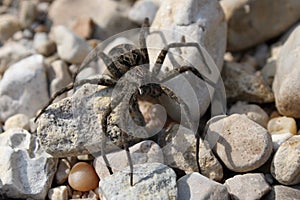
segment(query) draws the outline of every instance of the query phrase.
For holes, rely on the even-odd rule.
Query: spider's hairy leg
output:
[[[149,63],[149,58],[146,42],[146,33],[149,34],[149,28],[150,24],[149,23],[149,19],[147,18],[146,17],[142,25],[139,37],[139,43],[141,50],[141,51],[146,62],[147,63]]]
[[[61,95],[71,90],[75,87],[88,83],[93,84],[105,86],[112,87],[116,84],[116,81],[112,79],[105,77],[101,77],[99,78],[91,79],[87,79],[81,80],[75,83],[72,83],[61,89],[53,94],[53,95],[48,102],[41,110],[35,118],[34,121],[35,123],[39,117],[45,112],[49,105],[51,105],[56,98]]]
[[[216,86],[217,85],[208,78],[203,75],[195,68],[191,66],[180,66],[166,73],[160,78],[160,82],[165,82],[179,75],[180,74],[184,73],[188,71],[192,73],[202,80],[210,85],[215,88]]]
[[[179,43],[171,43],[167,45],[167,46],[162,49],[157,58],[153,69],[153,73],[155,76],[158,75],[161,69],[161,67],[163,63],[170,48],[188,47],[193,47],[197,48],[200,54],[202,60],[209,73],[211,73],[211,71],[208,65],[205,57],[200,46],[197,42],[193,42],[183,43],[177,42]]]
[[[165,86],[160,86],[163,93],[167,95],[170,98],[174,100],[179,104],[182,106],[183,106],[183,110],[184,114],[187,119],[188,127],[192,130],[194,130],[194,127],[192,123],[191,117],[188,106],[186,104],[182,99],[177,96],[176,95],[171,89]],[[196,143],[196,160],[197,166],[199,173],[201,173],[201,169],[199,161],[199,147],[200,139],[198,131],[199,131],[197,128],[197,131],[195,135]]]

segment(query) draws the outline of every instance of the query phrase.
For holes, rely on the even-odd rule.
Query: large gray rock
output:
[[[170,168],[165,165],[158,163],[147,163],[145,164],[134,165],[133,176],[133,186],[130,186],[130,177],[128,172],[130,168],[127,168],[123,171],[118,172],[101,180],[99,184],[100,192],[100,197],[106,200],[115,199],[121,199],[144,200],[158,199],[165,200],[175,200],[177,195],[176,179],[176,175],[174,171]]]
[[[224,36],[226,36],[227,29],[223,12],[217,0],[194,0],[180,1],[166,0],[161,2],[160,7],[150,28],[150,32],[157,31],[161,34],[150,34],[147,39],[147,44],[150,49],[149,53],[151,62],[155,62],[158,52],[168,44],[175,42],[182,42],[182,36],[185,36],[185,42],[195,42],[200,44],[205,48],[208,53],[203,53],[203,59],[201,53],[194,47],[171,49],[169,55],[166,59],[162,68],[163,72],[177,67],[181,65],[188,65],[196,68],[215,83],[219,77],[219,70],[221,70],[223,63],[223,58],[226,46],[226,40]],[[184,100],[190,108],[193,119],[199,119],[199,111],[202,116],[208,107],[211,100],[211,96],[213,92],[213,88],[207,89],[207,85],[201,80],[195,76],[189,73],[179,76],[165,83],[165,84],[174,90],[176,94]],[[163,102],[169,114],[176,120],[180,121],[180,109],[171,102],[163,98]],[[208,63],[210,70],[213,72],[209,74],[204,62]]]
[[[112,112],[108,121],[108,134],[103,138],[101,125],[101,121],[103,114],[106,110],[110,100],[112,89],[102,89],[95,85],[85,84],[76,91],[73,95],[51,105],[40,118],[38,122],[37,134],[45,151],[54,156],[59,157],[75,156],[85,154],[97,153],[101,150],[100,145],[103,140],[106,140],[106,151],[107,153],[113,150],[120,150],[119,146],[123,144],[122,142],[120,129],[118,127],[120,119],[120,111],[118,107]],[[128,142],[135,143],[141,140],[140,138],[135,138],[132,136],[128,136]],[[129,124],[128,127],[132,127]]]
[[[250,174],[238,175],[237,175],[232,178],[228,179],[225,181],[225,185],[227,188],[233,200],[246,199],[260,199],[271,190],[271,188],[268,183],[267,183],[263,174],[256,173],[248,173]]]
[[[204,200],[209,199],[226,200],[230,200],[229,195],[227,190],[226,187],[205,177],[198,173],[192,173],[181,178],[177,181],[178,191],[178,200]]]
[[[253,170],[259,167],[265,163],[269,158],[272,152],[273,146],[272,140],[270,135],[267,130],[244,115],[234,114],[227,117],[219,119],[213,120],[209,126],[206,138],[210,146],[228,168],[233,171],[238,172],[245,172]]]
[[[300,107],[298,106],[300,103],[300,96],[299,92],[300,88],[299,78],[300,74],[300,67],[299,69],[300,61],[299,55],[300,51],[299,49],[300,41],[300,25],[298,25],[293,31],[290,35],[287,40],[281,48],[276,62],[277,64],[277,68],[273,84],[273,89],[275,97],[276,102],[276,106],[278,110],[282,115],[289,116],[297,118],[300,118]]]
[[[300,183],[300,165],[299,161],[300,157],[300,135],[297,135],[292,137],[282,144],[278,149],[274,156],[271,167],[271,172],[274,178],[279,182],[285,185],[292,185]]]
[[[2,160],[0,164],[0,189],[1,197],[12,198],[20,198],[45,199],[47,193],[51,186],[54,175],[56,170],[57,160],[52,157],[43,150],[41,148],[35,136],[32,135],[24,129],[9,129],[9,130],[0,135],[0,155]]]
[[[196,159],[196,143],[195,134],[191,130],[179,125],[175,125],[164,135],[160,136],[159,140],[159,144],[162,148],[165,160],[165,164],[169,166],[174,168],[178,168],[182,170],[187,174],[194,172],[198,172],[198,169]],[[202,174],[207,177],[213,180],[217,181],[221,181],[223,177],[223,170],[222,166],[213,153],[206,141],[205,142],[200,138],[199,153],[199,162]]]
[[[294,23],[300,19],[300,15],[299,11],[300,7],[300,2],[297,0],[280,0],[275,3],[271,0],[262,0],[258,1],[244,0],[239,1],[231,0],[222,0],[221,3],[222,7],[224,10],[228,24],[228,50],[236,51],[245,49],[251,47],[275,37],[279,35],[290,27]]]
[[[163,153],[160,147],[154,142],[150,140],[146,140],[139,143],[129,148],[132,161],[135,166],[135,164],[152,163],[164,163],[164,158]],[[121,150],[121,151],[114,152],[107,154],[107,158],[109,162],[111,168],[114,173],[124,170],[128,165],[128,161],[125,150]],[[102,156],[99,156],[95,158],[94,163],[94,167],[100,179],[102,179],[110,175],[108,170],[105,165],[105,163]]]
[[[44,60],[41,55],[34,55],[24,59],[13,65],[6,71],[0,83],[0,120],[5,121],[9,117],[15,114],[19,113],[23,113],[29,117],[33,117],[40,108],[48,102],[47,82],[45,72],[44,63],[43,65]]]

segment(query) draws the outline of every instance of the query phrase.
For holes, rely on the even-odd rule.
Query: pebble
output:
[[[197,200],[216,199],[229,200],[230,198],[227,190],[225,186],[221,184],[211,180],[204,176],[198,173],[191,173],[180,178],[177,182],[178,191],[178,195],[177,199],[180,200]]]
[[[20,9],[19,14],[20,22],[23,28],[29,28],[35,20],[37,17],[38,12],[37,11],[37,6],[36,2],[32,0],[27,0],[29,1],[21,1],[20,4]]]
[[[45,105],[48,101],[47,83],[44,65],[43,62],[44,61],[43,56],[39,55],[32,55],[32,56],[25,58],[11,66],[5,72],[0,82],[0,120],[5,121],[11,116],[20,113],[24,114],[31,118],[35,115],[38,109]]]
[[[12,36],[13,36],[13,34],[21,29],[21,26],[19,21],[18,18],[12,15],[8,14],[2,14],[4,15],[0,15],[0,41],[3,42],[4,42]]]
[[[63,25],[67,27],[70,27],[74,19],[84,15],[92,18],[97,26],[95,27],[94,34],[97,38],[104,39],[115,34],[128,30],[132,28],[136,28],[136,25],[132,21],[127,18],[128,14],[131,4],[127,1],[120,1],[104,0],[98,1],[92,0],[78,1],[74,2],[73,0],[62,0],[58,1],[54,1],[50,6],[48,15],[54,26],[59,25]],[[76,10],[76,12],[73,11]]]
[[[139,24],[143,24],[145,18],[148,17],[149,19],[150,24],[152,23],[156,13],[158,9],[158,7],[154,1],[150,0],[138,0],[140,1],[136,1],[133,6],[130,10],[128,16],[129,19]]]
[[[198,172],[198,169],[196,159],[196,141],[195,136],[193,131],[182,126],[174,125],[167,133],[159,137],[159,144],[162,148],[165,160],[165,164],[171,167],[176,168],[183,170],[187,174],[194,172]],[[200,138],[199,155],[199,162],[202,174],[207,177],[213,180],[217,181],[221,181],[223,177],[223,170],[222,166],[212,152],[208,144],[201,139]]]
[[[225,64],[222,72],[222,76],[226,91],[226,98],[230,101],[244,101],[256,103],[267,103],[274,102],[274,96],[271,89],[266,82],[260,73],[250,73],[243,69],[242,64],[233,62],[225,62]]]
[[[240,114],[244,114],[250,119],[254,121],[259,124],[265,128],[267,128],[268,120],[269,122],[269,117],[268,115],[262,108],[255,104],[248,104],[244,102],[238,102],[232,106],[229,111],[229,114],[233,114],[235,113]]]
[[[273,147],[274,151],[277,151],[280,145],[284,143],[286,141],[294,135],[288,132],[284,132],[286,133],[272,134],[271,135],[273,143]]]
[[[291,187],[280,185],[275,185],[272,190],[268,195],[263,198],[263,200],[275,200],[273,199],[280,200],[296,200],[300,199],[300,185],[291,186]]]
[[[95,28],[95,24],[92,18],[88,16],[79,16],[76,20],[72,26],[72,31],[81,37],[87,39],[91,38],[91,37],[93,34]]]
[[[93,167],[89,164],[85,162],[77,162],[72,168],[69,175],[68,180],[69,183],[71,187],[75,190],[81,191],[83,192],[87,191],[92,190],[98,187],[99,179]]]
[[[300,51],[299,47],[300,43],[300,25],[297,25],[296,27],[289,36],[287,40],[281,48],[279,53],[277,61],[276,59],[277,68],[273,84],[273,89],[275,97],[277,110],[278,110],[280,114],[290,117],[299,118],[300,116],[300,107],[298,106],[300,103],[300,95],[298,92],[300,89],[300,84],[298,80],[300,73],[300,67],[299,69],[300,62],[299,55]]]
[[[26,198],[37,199],[45,199],[47,193],[51,186],[56,169],[57,163],[57,159],[46,153],[41,148],[35,136],[31,135],[28,131],[18,128],[16,129],[10,129],[0,135],[0,156],[2,160],[0,164],[0,194],[5,194],[7,198],[11,198],[22,199]]]
[[[30,128],[29,124],[29,120],[28,116],[27,116],[23,114],[17,114],[15,115],[14,115],[10,117],[6,120],[4,125],[4,129],[7,130],[11,128],[21,128],[27,130],[28,132]]]
[[[69,71],[68,66],[64,61],[60,60],[56,60],[50,64],[50,66],[48,69],[48,75],[51,82],[50,85],[50,92],[51,96],[53,96],[55,92],[56,92],[67,86],[68,84],[72,82],[72,79]],[[58,97],[55,102],[64,98],[67,96],[67,93],[65,93]]]
[[[271,188],[268,183],[267,183],[263,174],[259,173],[250,173],[242,175],[237,175],[232,178],[227,179],[224,184],[227,188],[230,195],[234,199],[260,199],[271,190]]]
[[[154,142],[149,140],[145,140],[145,141],[140,142],[129,148],[131,157],[133,164],[153,163],[155,162],[160,163],[164,163],[164,159],[162,151],[160,147]],[[128,162],[125,150],[120,151],[107,154],[107,158],[112,169],[114,173],[124,170],[128,166]],[[102,156],[99,156],[95,158],[94,163],[94,167],[99,177],[102,179],[110,175],[108,170],[105,165],[105,163]]]
[[[48,56],[52,55],[56,50],[56,46],[54,42],[49,39],[47,33],[43,32],[39,32],[34,35],[33,43],[34,49],[35,49],[37,53],[41,54],[47,57]]]
[[[228,25],[227,48],[228,50],[233,51],[243,50],[263,42],[280,35],[280,34],[286,30],[293,24],[299,20],[299,16],[300,2],[297,0],[280,0],[274,5],[272,0],[250,1],[240,1],[238,2],[230,0],[222,0],[220,2],[225,14]],[[263,18],[259,16],[264,16]]]
[[[174,171],[170,168],[160,163],[148,163],[142,164],[134,165],[133,176],[133,186],[130,186],[129,168],[116,173],[101,180],[99,184],[100,192],[100,198],[111,199],[120,199],[143,200],[159,199],[164,200],[175,200],[177,195],[176,179],[176,175]]]
[[[57,186],[59,187],[51,188],[48,193],[48,198],[52,200],[66,200],[70,199],[68,197],[68,191],[67,186]]]
[[[82,38],[78,36],[69,29],[63,26],[57,26],[52,28],[53,39],[57,46],[57,51],[60,58],[64,60],[73,64],[80,64],[88,54],[91,49],[91,48],[86,41]]]
[[[292,185],[300,183],[300,165],[299,161],[300,157],[300,135],[295,135],[297,136],[293,136],[281,145],[278,149],[273,158],[272,164],[271,167],[271,172],[273,176],[276,180],[282,184],[287,185]]]
[[[60,160],[59,161],[58,166],[55,176],[55,182],[59,185],[60,185],[67,181],[68,179],[69,173],[70,175],[71,166],[67,159],[62,159]]]
[[[256,169],[264,164],[268,160],[271,155],[273,147],[272,140],[270,135],[267,130],[244,115],[234,114],[229,116],[213,120],[210,124],[206,135],[206,139],[215,153],[216,153],[226,166],[228,168],[233,171],[238,172],[247,172]]]

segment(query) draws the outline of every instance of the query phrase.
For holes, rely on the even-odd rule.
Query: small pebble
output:
[[[54,42],[50,40],[49,39],[47,33],[41,32],[40,33],[36,33],[34,36],[34,43],[33,41],[34,48],[37,52],[37,53],[41,54],[45,56],[49,56],[55,52],[56,50],[56,46]]]
[[[55,176],[55,180],[57,184],[61,184],[65,182],[68,178],[70,172],[71,166],[67,159],[61,159],[59,162],[57,170]]]
[[[271,172],[273,176],[276,180],[282,184],[287,185],[292,185],[300,183],[300,161],[299,163],[300,157],[300,135],[297,135],[292,137],[282,144],[278,149],[274,156],[271,167]]]
[[[29,125],[29,119],[27,115],[23,114],[17,114],[7,119],[4,125],[4,129],[7,130],[11,128],[22,128],[26,130],[29,130],[30,126]]]
[[[70,186],[75,190],[81,191],[83,192],[87,191],[92,190],[98,187],[99,181],[99,179],[93,167],[89,164],[85,162],[79,162],[73,166],[70,172],[68,179]]]
[[[48,193],[48,198],[51,200],[68,200],[68,191],[67,186],[58,186],[60,187],[51,188]]]
[[[76,19],[76,20],[72,26],[72,29],[74,32],[75,33],[81,37],[87,39],[91,37],[93,33],[95,28],[95,24],[91,17],[85,16],[80,16],[80,17]]]
[[[294,118],[283,116],[285,117],[280,117],[272,118],[268,123],[268,131],[272,134],[289,133],[296,135],[297,133],[297,127],[296,122],[294,119]]]
[[[37,7],[35,2],[31,0],[26,0],[28,1],[21,1],[20,3],[20,7],[19,16],[22,27],[24,28],[31,27],[29,26],[33,23],[37,16]]]
[[[5,41],[12,36],[13,36],[13,34],[21,29],[21,26],[19,21],[18,18],[12,15],[8,14],[2,14],[4,15],[0,15],[0,41],[4,42]]]

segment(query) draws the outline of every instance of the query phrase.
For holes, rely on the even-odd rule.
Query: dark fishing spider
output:
[[[183,111],[186,118],[187,116],[187,125],[192,129],[189,111],[187,106],[172,90],[160,84],[169,80],[182,73],[189,71],[204,81],[212,85],[214,84],[199,73],[196,68],[189,66],[181,66],[166,73],[161,77],[157,78],[160,71],[161,67],[170,48],[187,47],[194,47],[198,49],[209,72],[211,72],[202,53],[202,51],[198,43],[186,42],[168,44],[166,47],[161,50],[157,58],[154,66],[152,72],[149,72],[149,59],[148,50],[146,44],[146,33],[149,33],[149,20],[146,18],[142,26],[139,37],[139,41],[140,49],[130,44],[124,44],[118,45],[111,50],[108,55],[96,48],[91,52],[78,69],[73,78],[73,82],[66,87],[56,92],[51,98],[48,103],[39,113],[35,119],[35,121],[43,114],[49,105],[53,102],[55,98],[64,93],[71,90],[77,86],[87,83],[105,86],[113,88],[120,87],[119,92],[121,92],[113,97],[107,109],[103,114],[101,122],[102,130],[102,134],[107,134],[107,126],[108,118],[114,108],[120,104],[124,105],[123,108],[129,110],[130,116],[138,126],[145,126],[144,118],[140,111],[138,104],[138,97],[149,96],[155,98],[157,98],[164,94],[176,101],[179,105],[183,106]],[[75,82],[77,74],[93,60],[99,57],[102,59],[111,75],[93,79],[82,80]],[[126,140],[128,135],[123,129],[126,125],[127,120],[125,114],[121,114],[121,134],[123,147],[126,151],[129,167],[130,165],[130,183],[133,187],[133,166],[128,145]],[[102,142],[101,147],[101,153],[107,168],[112,175],[113,173],[105,153],[105,142]],[[197,132],[195,136],[197,140],[196,147],[196,159],[198,168],[200,173],[199,156],[199,135]],[[128,78],[122,78],[126,76]]]

